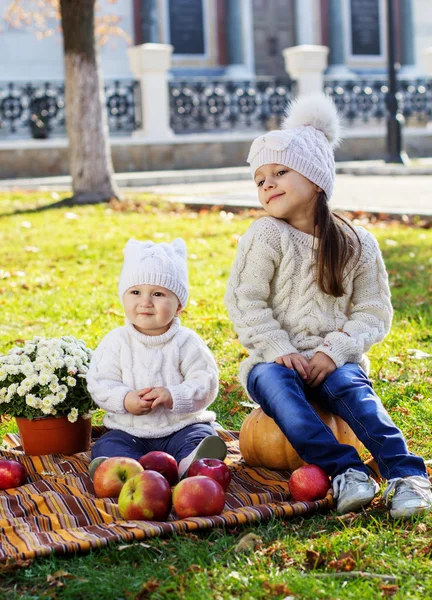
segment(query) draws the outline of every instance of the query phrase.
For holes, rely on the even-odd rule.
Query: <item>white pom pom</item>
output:
[[[334,102],[326,95],[320,93],[316,93],[305,96],[301,96],[294,100],[287,108],[286,115],[281,126],[282,129],[289,129],[303,126],[310,125],[323,132],[332,147],[337,146],[340,141],[341,129],[341,121]]]

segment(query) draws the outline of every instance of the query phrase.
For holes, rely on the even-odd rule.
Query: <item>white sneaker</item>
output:
[[[375,482],[373,478],[364,472],[349,467],[347,471],[335,477],[332,483],[333,487],[334,497],[337,501],[336,511],[343,514],[350,512],[355,511],[370,503],[379,489],[379,485]]]
[[[226,457],[227,453],[227,449],[226,445],[220,437],[216,435],[205,437],[196,448],[188,455],[181,460],[179,464],[179,480],[187,477],[187,473],[190,466],[193,462],[202,458],[215,458],[223,461]]]
[[[419,476],[410,476],[405,478],[395,478],[388,481],[388,486],[384,493],[384,499],[388,505],[390,501],[389,497],[393,492],[390,514],[392,518],[410,517],[419,514],[432,511],[432,500],[431,485],[426,478]]]

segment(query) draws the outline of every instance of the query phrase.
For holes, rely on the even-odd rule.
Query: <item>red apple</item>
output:
[[[167,520],[172,504],[172,494],[170,485],[163,475],[155,471],[149,470],[144,471],[133,477],[126,482],[121,490],[118,502],[119,510],[123,519],[128,520],[146,520],[163,521]]]
[[[94,478],[93,482],[96,496],[101,497],[118,497],[122,488],[126,481],[144,470],[137,460],[125,457],[111,457],[103,461],[96,469],[94,473]]]
[[[26,470],[22,464],[14,460],[0,459],[0,489],[2,490],[17,487],[25,483],[27,476]]]
[[[203,476],[207,476],[213,479],[219,483],[226,492],[231,480],[231,474],[227,465],[221,460],[213,458],[203,458],[192,463],[188,470],[188,477],[192,477],[200,475]]]
[[[170,485],[176,485],[178,478],[178,467],[175,458],[166,452],[158,451],[151,451],[141,457],[138,461],[145,470],[153,470],[159,472],[166,478]]]
[[[225,504],[225,493],[222,487],[218,482],[211,478],[206,476],[195,476],[184,479],[178,483],[173,492],[173,502],[174,508],[179,518],[217,515],[221,513]]]
[[[325,472],[320,466],[308,464],[300,467],[293,472],[288,482],[291,499],[295,501],[312,501],[324,498],[329,490],[330,486],[329,476]]]

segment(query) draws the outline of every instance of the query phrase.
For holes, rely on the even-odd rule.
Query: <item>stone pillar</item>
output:
[[[253,74],[253,38],[252,33],[253,29],[252,18],[251,0],[225,0],[225,17],[227,48],[227,54],[228,64],[225,72],[226,76],[234,78],[250,78]],[[252,41],[252,46],[247,43],[247,40]]]
[[[295,5],[296,29],[295,28],[296,33],[295,37],[297,45],[314,44],[314,9],[316,6],[316,0],[296,0]]]
[[[353,76],[353,72],[345,65],[345,49],[344,42],[345,38],[344,33],[342,4],[341,0],[329,0],[329,6],[327,18],[328,26],[328,36],[330,49],[329,56],[329,65],[325,75],[337,78],[345,78]]]
[[[401,34],[401,67],[398,75],[414,76],[419,74],[417,69],[415,57],[414,42],[415,35],[413,19],[413,11],[412,0],[400,0],[400,12]]]
[[[301,95],[316,92],[323,92],[324,82],[324,72],[327,66],[327,62],[329,50],[327,46],[307,45],[302,45],[290,48],[286,48],[282,52],[285,62],[285,69],[292,79],[296,80],[298,85],[298,94]]]
[[[159,43],[158,25],[158,21],[157,0],[140,0],[140,18],[141,38],[143,43]]]
[[[142,128],[133,134],[149,141],[157,141],[173,139],[174,134],[169,124],[170,111],[169,104],[168,74],[171,64],[171,57],[173,46],[166,44],[157,44],[148,43],[128,48],[130,66],[135,78],[140,82],[141,92],[141,103],[142,111],[141,118]]]

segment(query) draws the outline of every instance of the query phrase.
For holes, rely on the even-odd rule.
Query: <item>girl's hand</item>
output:
[[[145,389],[140,392],[142,400],[151,401],[151,408],[153,409],[158,406],[164,406],[165,408],[172,409],[173,407],[173,400],[171,394],[167,388],[163,387],[154,387],[156,388]]]
[[[284,365],[288,368],[296,370],[299,375],[305,380],[309,378],[310,374],[310,366],[309,362],[305,357],[300,354],[294,353],[283,356],[276,359],[275,363],[282,365]]]
[[[336,370],[336,365],[332,359],[325,354],[321,352],[317,352],[312,358],[309,362],[310,372],[307,383],[312,387],[316,387],[322,383],[332,372]]]
[[[152,407],[152,402],[142,399],[138,391],[130,391],[126,396],[124,400],[124,406],[127,411],[128,412],[135,415],[142,415],[147,414],[151,411]]]

